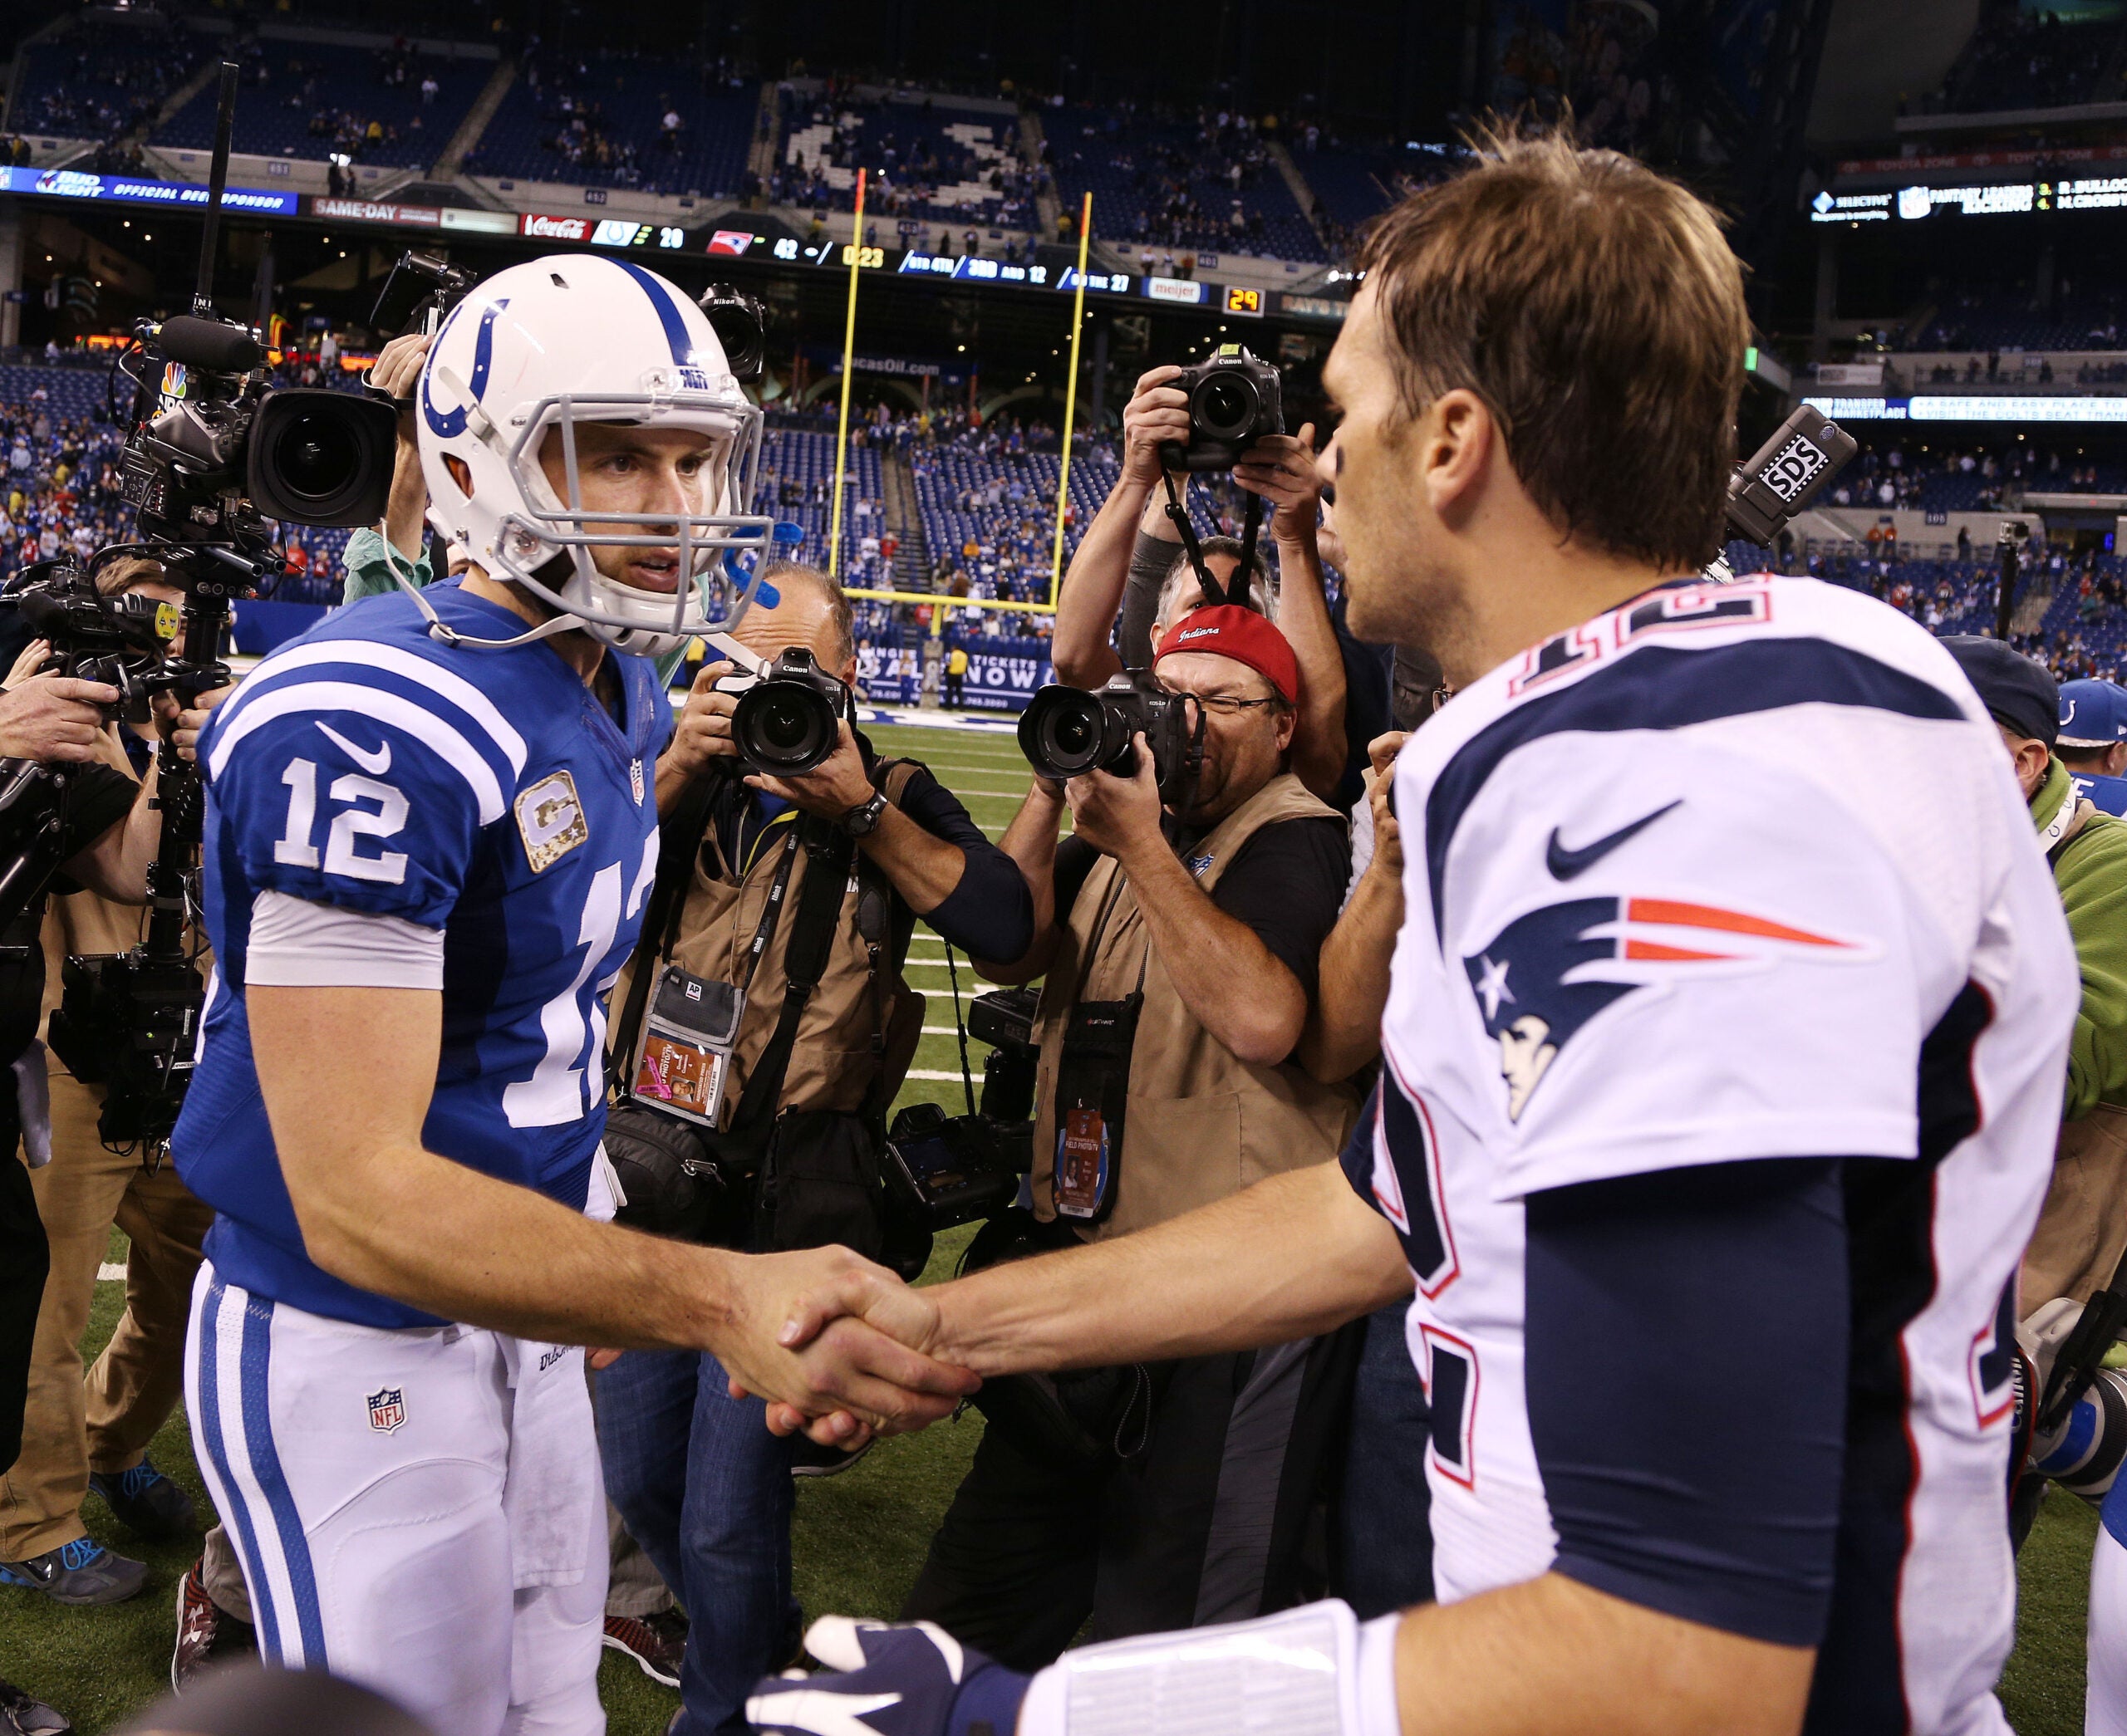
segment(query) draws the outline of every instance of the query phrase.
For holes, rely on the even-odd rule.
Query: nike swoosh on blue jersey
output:
[[[341,748],[365,772],[373,776],[379,776],[389,770],[391,761],[391,747],[387,738],[377,749],[366,751],[357,748],[345,737],[321,721],[316,726]]]
[[[1561,882],[1575,877],[1681,804],[1679,798],[1585,846],[1570,850],[1562,844],[1559,828],[1554,828],[1548,840],[1545,861],[1550,873]]]

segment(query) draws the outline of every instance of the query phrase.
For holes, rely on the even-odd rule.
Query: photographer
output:
[[[40,939],[42,897],[0,938],[7,949],[0,964],[0,1060],[17,1071],[0,1092],[0,1474],[13,1466],[21,1447],[37,1322],[49,1266],[48,1246],[26,1161],[42,1166],[48,1156],[47,1127],[31,1123],[26,1142],[23,1105],[42,1105],[43,1056],[32,1052],[47,980]],[[121,696],[108,684],[49,674],[30,675],[0,694],[0,758],[79,767],[59,821],[67,854],[54,888],[86,887],[120,903],[140,904],[160,831],[153,769],[140,782],[101,761],[106,712]],[[0,1583],[47,1590],[66,1567],[56,1549],[27,1561],[0,1562]]]
[[[434,581],[426,544],[425,515],[429,500],[417,437],[415,392],[432,338],[425,331],[412,331],[391,339],[380,352],[367,376],[370,386],[395,400],[398,416],[392,477],[382,532],[365,525],[351,532],[344,553],[343,602],[395,591],[393,560],[417,588]]]
[[[1157,640],[1179,616],[1206,602],[1167,507],[1161,448],[1190,439],[1189,395],[1172,384],[1184,370],[1170,364],[1144,373],[1123,413],[1123,459],[1117,483],[1078,546],[1060,593],[1053,652],[1058,680],[1092,689],[1122,668],[1144,667]],[[1326,606],[1315,530],[1322,485],[1315,475],[1310,423],[1296,435],[1267,435],[1256,439],[1231,473],[1236,484],[1271,503],[1270,537],[1277,553],[1278,580],[1274,587],[1260,556],[1252,571],[1249,605],[1278,624],[1297,661],[1300,679],[1291,768],[1307,788],[1326,798],[1343,773],[1347,752],[1343,734],[1344,669]],[[1201,544],[1206,566],[1221,586],[1231,585],[1243,549],[1238,540],[1215,536]]]
[[[900,978],[916,916],[972,955],[1024,953],[1032,935],[1032,900],[1019,872],[928,771],[913,761],[882,761],[844,719],[833,752],[813,771],[785,778],[747,774],[732,728],[739,698],[716,687],[737,672],[721,660],[702,669],[654,777],[661,824],[660,870],[631,972],[616,989],[613,1046],[635,1079],[650,1039],[644,1023],[651,984],[674,968],[743,995],[714,1130],[700,1136],[640,1094],[636,1107],[616,1112],[607,1144],[631,1201],[670,1196],[663,1141],[673,1135],[699,1143],[718,1164],[722,1190],[686,1225],[644,1224],[760,1251],[841,1243],[877,1258],[887,1253],[878,1169],[884,1116],[914,1051],[924,1003]],[[682,1675],[682,1733],[735,1728],[752,1681],[795,1649],[788,1537],[793,1448],[767,1432],[759,1399],[733,1400],[723,1365],[706,1352],[632,1353],[597,1378],[597,1420],[609,1496],[692,1618]],[[813,567],[782,566],[766,576],[779,599],[749,611],[731,636],[764,661],[802,649],[846,689],[857,670],[849,605],[833,580]],[[848,1461],[830,1448],[798,1462],[799,1474]]]
[[[92,1489],[115,1518],[143,1538],[161,1541],[193,1527],[192,1501],[145,1458],[145,1449],[179,1399],[188,1297],[210,1216],[156,1154],[106,1145],[97,1126],[105,1088],[76,1080],[55,1054],[49,1077],[51,1160],[32,1177],[38,1207],[52,1248],[52,1264],[38,1317],[20,1462],[0,1485],[0,1561],[7,1572],[63,1604],[101,1606],[133,1596],[145,1582],[145,1566],[109,1551],[86,1536],[80,1508]],[[138,893],[121,903],[86,889],[51,899],[42,938],[47,972],[43,1003],[47,1012],[58,1005],[61,962],[70,955],[125,953],[141,939]],[[114,1222],[128,1237],[125,1311],[85,1381],[78,1347]],[[183,597],[154,561],[120,557],[98,570],[96,587],[107,599],[134,593],[174,604]],[[101,733],[101,761],[130,781],[148,767],[155,727],[145,723]],[[40,641],[26,654],[26,663],[50,650]]]
[[[1092,771],[1061,788],[1038,778],[1004,840],[1034,889],[1038,927],[1032,948],[981,963],[983,974],[1008,983],[1046,978],[1036,1024],[1041,1052],[1032,1189],[1042,1239],[1052,1245],[1126,1236],[1235,1193],[1255,1179],[1331,1160],[1353,1119],[1356,1093],[1310,1080],[1292,1058],[1316,993],[1316,963],[1344,885],[1348,860],[1343,822],[1289,770],[1299,679],[1290,646],[1261,616],[1231,606],[1196,611],[1168,633],[1152,664],[1163,688],[1193,697],[1205,722],[1204,763],[1191,791],[1164,806],[1144,736],[1132,777]],[[1250,1616],[1297,1597],[1299,1537],[1350,1341],[1304,1337],[1258,1352],[1165,1362],[1118,1380],[1118,1402],[1085,1425],[1095,1439],[1124,1448],[1072,1461],[1029,1431],[992,1419],[905,1610],[1024,1669],[1048,1662],[1091,1614],[1099,1637]],[[1067,803],[1075,832],[1057,841]]]

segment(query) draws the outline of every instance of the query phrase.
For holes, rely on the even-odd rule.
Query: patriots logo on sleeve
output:
[[[1517,1121],[1565,1044],[1606,1008],[1636,990],[1711,967],[1756,964],[1789,948],[1824,949],[1859,958],[1865,951],[1854,944],[1738,910],[1668,899],[1604,896],[1569,900],[1533,910],[1508,924],[1488,945],[1462,960],[1488,1034],[1498,1042],[1500,1070],[1507,1086],[1509,1119]],[[1621,964],[1636,967],[1620,973],[1609,968]]]

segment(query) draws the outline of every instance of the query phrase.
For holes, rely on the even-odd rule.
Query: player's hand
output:
[[[605,1348],[602,1349],[587,1349],[586,1356],[587,1366],[593,1372],[601,1371],[613,1366],[626,1353],[621,1350]]]
[[[4,682],[0,684],[0,689],[11,690],[39,673],[52,655],[51,641],[40,638],[32,640],[19,655]]]
[[[1335,527],[1334,502],[1324,498],[1319,507],[1319,520],[1315,532],[1318,557],[1324,566],[1336,568],[1340,573],[1347,570],[1347,552],[1340,534]]]
[[[671,742],[660,762],[691,778],[715,759],[735,758],[737,750],[731,737],[730,718],[737,704],[737,695],[712,692],[715,683],[738,673],[731,663],[722,660],[705,664],[693,680]]]
[[[117,689],[107,684],[40,674],[0,694],[0,758],[49,762],[85,763],[100,758],[97,746],[106,720],[102,709],[115,705],[120,698]]]
[[[1137,766],[1127,778],[1098,768],[1068,781],[1064,788],[1076,834],[1103,853],[1122,860],[1132,848],[1154,842],[1165,848],[1160,830],[1162,807],[1146,736],[1141,731],[1134,736]]]
[[[1235,484],[1264,498],[1277,508],[1271,526],[1274,539],[1282,543],[1303,544],[1314,538],[1322,486],[1316,471],[1313,444],[1314,424],[1304,424],[1296,435],[1261,436],[1247,448],[1231,473]]]
[[[1123,479],[1137,483],[1157,484],[1164,470],[1158,450],[1162,444],[1170,442],[1186,445],[1189,436],[1188,395],[1167,383],[1181,374],[1181,368],[1170,365],[1151,369],[1140,377],[1123,414]]]
[[[237,690],[234,684],[200,693],[192,707],[183,709],[174,695],[166,691],[155,694],[151,706],[159,730],[171,742],[184,759],[195,762],[198,740],[212,712]]]
[[[941,1736],[982,1726],[1005,1736],[1014,1729],[1031,1680],[959,1643],[931,1621],[901,1625],[831,1615],[814,1622],[805,1635],[806,1650],[828,1669],[813,1675],[797,1671],[761,1680],[746,1704],[747,1719],[756,1730],[793,1736],[852,1736],[852,1733],[877,1732],[878,1736]]]
[[[1399,824],[1392,806],[1395,758],[1409,736],[1407,732],[1392,731],[1373,738],[1367,746],[1370,767],[1364,778],[1374,831],[1374,852],[1371,868],[1400,878],[1403,865]]]
[[[415,439],[415,394],[431,340],[429,334],[413,331],[392,339],[384,346],[366,377],[369,385],[397,401],[400,441],[411,444]]]
[[[811,772],[787,778],[754,773],[744,779],[748,787],[781,797],[803,812],[837,821],[857,807],[870,801],[875,791],[864,767],[851,724],[845,719],[840,723],[838,745],[828,758]]]
[[[978,1377],[924,1353],[939,1329],[936,1305],[887,1271],[842,1247],[750,1257],[741,1268],[737,1317],[728,1343],[714,1346],[727,1369],[732,1395],[757,1395],[769,1400],[770,1428],[780,1434],[803,1429],[815,1442],[854,1449],[874,1434],[902,1432],[939,1420],[980,1385]]]

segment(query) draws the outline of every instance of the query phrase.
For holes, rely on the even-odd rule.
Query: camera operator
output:
[[[40,1304],[49,1269],[49,1250],[27,1164],[41,1167],[49,1156],[48,1126],[43,1124],[44,1057],[33,1047],[47,981],[40,938],[43,902],[40,897],[0,941],[0,1059],[15,1071],[0,1091],[0,1474],[10,1471],[20,1452]],[[119,691],[107,684],[37,674],[0,693],[0,758],[79,767],[60,818],[66,856],[55,889],[88,888],[118,902],[140,904],[160,828],[153,768],[140,782],[101,762],[106,709],[119,702]],[[0,1564],[0,1583],[45,1589],[64,1566],[55,1552],[31,1561]]]
[[[367,377],[370,386],[395,400],[398,418],[392,475],[383,531],[364,526],[351,532],[344,552],[343,602],[351,603],[367,596],[391,593],[398,588],[393,572],[394,552],[412,585],[424,587],[435,581],[426,546],[425,517],[429,499],[418,442],[415,393],[432,338],[423,331],[396,336],[384,345]]]
[[[1188,614],[1164,639],[1152,664],[1167,691],[1193,695],[1205,721],[1203,769],[1178,807],[1164,807],[1143,735],[1133,777],[1094,770],[1060,788],[1038,777],[1004,840],[1034,889],[1038,926],[1032,948],[978,964],[992,980],[1016,983],[1046,976],[1036,1024],[1041,1052],[1032,1194],[1049,1245],[1122,1237],[1236,1192],[1255,1179],[1333,1159],[1355,1115],[1356,1092],[1310,1080],[1293,1058],[1316,988],[1316,963],[1344,884],[1348,860],[1343,822],[1289,769],[1300,683],[1291,647],[1261,615],[1227,606]],[[1127,1451],[1078,1461],[993,1417],[905,1610],[1024,1668],[1044,1664],[1067,1645],[1089,1612],[1100,1637],[1250,1616],[1294,1599],[1299,1526],[1322,1456],[1350,1341],[1304,1338],[1258,1352],[1166,1363],[1119,1382],[1118,1404],[1087,1428]],[[1091,1128],[1098,1173],[1058,1153],[1082,1150]],[[1075,831],[1057,841],[1067,804]]]
[[[20,1461],[0,1488],[0,1571],[66,1605],[103,1605],[138,1592],[147,1569],[87,1537],[80,1513],[84,1495],[92,1489],[120,1521],[144,1539],[165,1540],[194,1525],[192,1501],[145,1458],[145,1448],[179,1397],[188,1296],[211,1216],[157,1154],[107,1146],[97,1127],[105,1088],[75,1080],[55,1055],[49,1077],[50,1160],[32,1177],[38,1206],[52,1253],[38,1319]],[[61,964],[68,955],[124,953],[141,938],[138,895],[122,904],[88,889],[51,899],[43,926],[47,1012],[58,1005]],[[114,1222],[129,1238],[125,1307],[106,1346],[85,1379],[78,1347]],[[96,589],[107,598],[136,593],[175,605],[183,596],[154,561],[121,556],[96,571]],[[144,723],[101,732],[101,760],[130,781],[148,769],[155,725]]]
[[[1144,373],[1123,413],[1123,459],[1117,483],[1078,544],[1061,590],[1052,652],[1058,680],[1093,689],[1124,667],[1144,667],[1157,640],[1176,619],[1206,602],[1166,505],[1161,447],[1190,438],[1188,395],[1169,384],[1184,370],[1169,364]],[[1275,508],[1269,526],[1279,564],[1275,588],[1260,553],[1251,575],[1249,605],[1277,622],[1297,661],[1300,684],[1291,767],[1306,787],[1326,798],[1343,774],[1347,752],[1343,735],[1344,670],[1325,602],[1315,527],[1322,487],[1314,472],[1311,423],[1297,435],[1265,435],[1253,443],[1232,473],[1235,482]],[[1231,585],[1243,550],[1238,539],[1215,536],[1201,545],[1207,569],[1221,586]]]
[[[661,866],[640,949],[615,997],[614,1043],[632,1078],[644,1045],[647,985],[671,967],[744,994],[721,1096],[725,1112],[705,1145],[725,1161],[729,1189],[695,1233],[727,1245],[767,1250],[840,1243],[877,1258],[886,1252],[877,1169],[886,1113],[913,1052],[924,1003],[899,978],[916,916],[971,955],[1018,955],[1033,936],[1032,898],[1014,861],[985,838],[959,801],[916,761],[883,761],[844,718],[833,753],[813,772],[784,778],[746,774],[732,730],[738,697],[715,688],[737,671],[720,660],[700,671],[655,779],[662,826]],[[712,1354],[672,1351],[632,1353],[597,1377],[597,1420],[609,1497],[691,1616],[682,1678],[684,1734],[735,1728],[754,1680],[795,1651],[789,1536],[793,1445],[769,1434],[759,1399],[732,1399],[726,1371]],[[851,608],[837,583],[818,569],[787,564],[766,575],[779,599],[748,612],[732,636],[764,661],[798,648],[847,689],[857,673]],[[631,1198],[656,1184],[632,1159],[658,1155],[627,1135],[652,1116],[671,1132],[685,1128],[647,1104],[616,1115],[608,1145]],[[744,1180],[738,1150],[764,1141],[761,1182]],[[800,1459],[800,1474],[849,1462],[831,1447]]]

